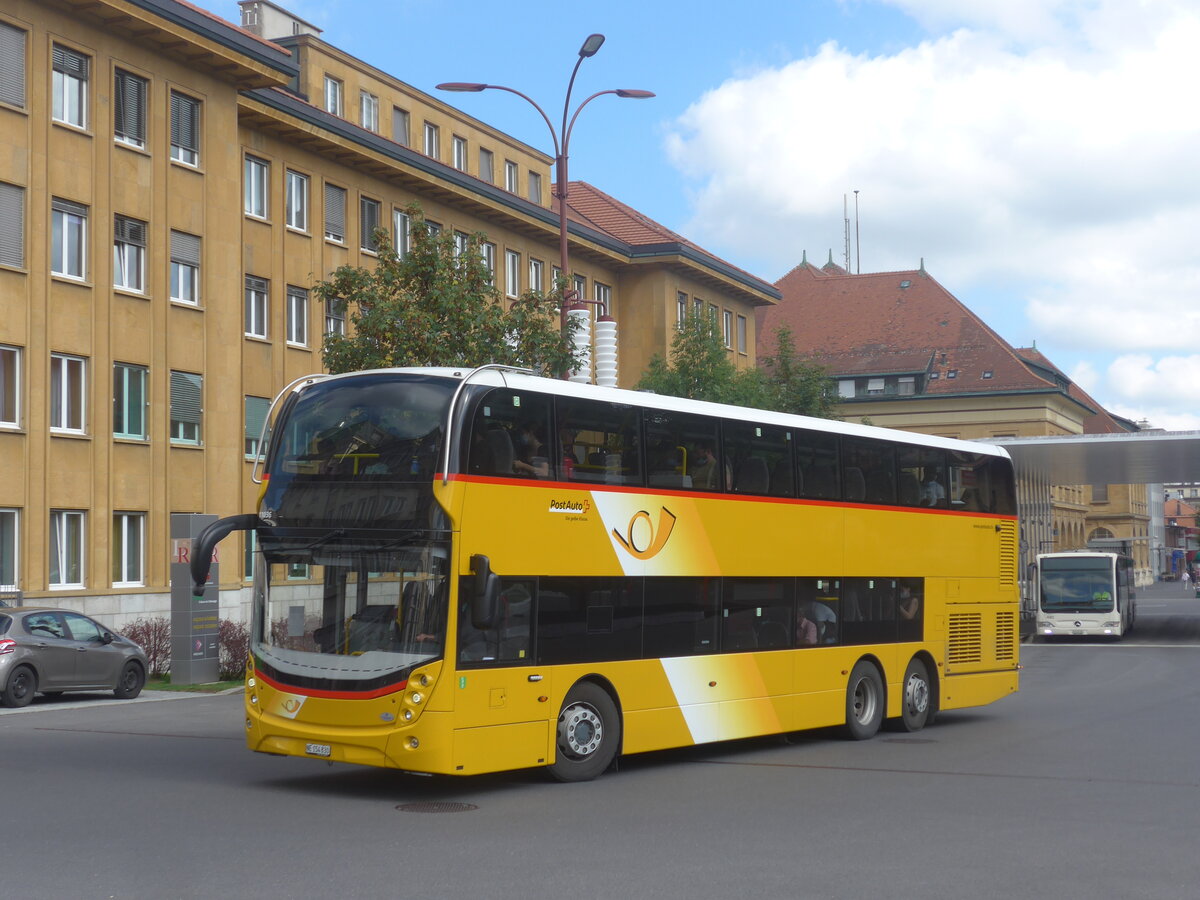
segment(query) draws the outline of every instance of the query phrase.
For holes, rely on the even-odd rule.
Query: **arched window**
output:
[[[1092,540],[1102,539],[1110,539],[1114,537],[1113,533],[1109,530],[1102,527],[1098,527],[1091,532],[1088,537],[1089,544]]]

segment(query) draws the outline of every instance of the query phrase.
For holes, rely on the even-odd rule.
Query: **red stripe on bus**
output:
[[[363,700],[374,699],[405,690],[407,685],[407,679],[372,691],[363,692],[341,691],[333,691],[308,688],[301,688],[283,684],[265,675],[261,670],[256,667],[253,676],[265,682],[275,689],[298,695],[326,699],[340,699]]]

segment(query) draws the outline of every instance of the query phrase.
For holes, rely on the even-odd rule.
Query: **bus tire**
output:
[[[865,740],[874,736],[878,731],[883,720],[885,700],[883,682],[878,670],[873,664],[865,660],[860,660],[855,665],[849,677],[846,694],[846,723],[844,727],[845,737],[854,740]]]
[[[592,682],[580,682],[573,687],[564,702],[557,721],[556,748],[555,762],[548,767],[552,776],[561,782],[575,782],[591,780],[603,773],[610,765],[615,757],[620,741],[620,720],[615,703],[606,691]]]
[[[923,660],[914,657],[907,666],[902,684],[901,703],[901,715],[894,720],[897,730],[908,732],[916,732],[930,724],[935,705],[933,684],[930,679],[927,666]]]

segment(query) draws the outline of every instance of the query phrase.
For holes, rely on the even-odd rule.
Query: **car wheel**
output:
[[[27,666],[20,666],[13,670],[0,694],[0,703],[9,708],[20,708],[29,705],[36,693],[37,677],[34,671]]]
[[[846,695],[846,723],[843,730],[847,737],[854,740],[865,740],[874,736],[878,731],[883,719],[885,699],[882,680],[876,667],[865,660],[860,660],[853,668],[848,681]]]
[[[574,782],[591,780],[603,773],[615,757],[620,740],[620,722],[616,706],[609,694],[597,685],[589,682],[581,682],[572,689],[564,703],[557,722],[556,761],[549,767],[551,775],[559,781]]]
[[[145,674],[140,664],[133,661],[126,663],[122,671],[116,687],[113,692],[115,697],[119,699],[133,699],[139,695],[145,683]]]

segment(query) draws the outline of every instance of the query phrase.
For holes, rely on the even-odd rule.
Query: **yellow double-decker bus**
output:
[[[444,774],[472,774],[541,766],[568,782],[594,778],[622,755],[838,724],[856,740],[872,737],[884,721],[915,732],[944,710],[987,704],[1018,690],[1017,525],[1012,467],[1004,451],[987,445],[560,381],[491,366],[475,370],[397,369],[303,378],[273,403],[258,512],[219,520],[202,535],[192,556],[194,581],[203,586],[213,545],[236,528],[254,531],[257,560],[245,705],[247,742],[256,751]]]

